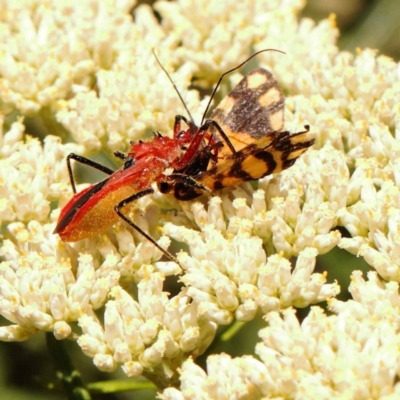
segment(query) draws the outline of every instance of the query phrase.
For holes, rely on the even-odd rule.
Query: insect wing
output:
[[[292,135],[286,131],[282,131],[284,124],[284,96],[277,82],[269,71],[259,68],[246,75],[232,91],[227,95],[213,112],[210,119],[218,124],[235,149],[235,153],[226,145],[218,149],[218,161],[216,165],[207,168],[202,165],[202,169],[189,174],[189,169],[183,172],[191,176],[174,184],[174,196],[181,200],[189,200],[197,197],[206,191],[211,191],[237,185],[247,181],[259,179],[267,175],[279,172],[293,165],[297,158],[307,150],[315,141],[307,136],[308,128],[304,131]],[[214,124],[210,124],[210,132],[216,143],[223,143],[224,139]]]
[[[240,184],[246,181],[259,179],[273,173],[279,172],[293,165],[299,156],[303,154],[315,141],[309,138],[307,134],[309,127],[306,131],[297,133],[292,135],[288,132],[270,132],[269,135],[262,137],[236,153],[228,156],[220,163],[213,168],[195,178],[198,183],[212,190],[218,190],[223,188]]]
[[[240,151],[245,147],[259,139],[273,132],[278,132],[282,130],[284,125],[284,96],[277,82],[269,71],[259,68],[252,71],[243,78],[239,83],[221,102],[211,115],[211,119],[218,123],[229,139],[236,151]],[[218,153],[219,158],[224,158],[233,153],[225,145]],[[221,140],[219,133],[215,128],[212,128],[213,135]]]

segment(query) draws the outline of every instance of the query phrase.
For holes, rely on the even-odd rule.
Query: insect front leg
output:
[[[212,120],[207,120],[198,130],[195,135],[190,144],[190,145],[185,153],[181,158],[178,163],[174,164],[175,170],[182,171],[193,160],[201,147],[205,137],[209,139],[208,145],[203,144],[207,148],[208,146],[208,159],[212,159],[215,165],[218,156],[218,152],[221,146],[221,142],[215,142],[215,139],[213,138],[213,134],[208,134],[210,127],[213,126],[217,129],[224,141],[228,146],[233,154],[237,153],[229,139],[225,133],[216,121]],[[211,150],[214,150],[214,154],[213,154]],[[207,153],[207,149],[205,153]]]
[[[177,171],[184,171],[186,167],[190,165],[193,160],[196,159],[196,155],[198,155],[199,149],[203,149],[210,148],[218,150],[218,145],[214,141],[211,134],[209,137],[209,144],[204,143],[204,139],[207,135],[208,126],[204,125],[199,129],[192,125],[188,125],[190,126],[189,130],[184,132],[189,134],[192,136],[189,147],[186,150],[186,151],[179,161],[175,162],[173,167]],[[188,131],[192,130],[192,132]],[[208,155],[208,159],[210,158]]]
[[[171,260],[175,262],[180,265],[176,257],[168,251],[163,248],[148,234],[132,221],[128,217],[122,213],[121,209],[127,205],[135,201],[144,196],[154,193],[154,189],[150,188],[141,191],[123,200],[117,205],[115,207],[115,211],[121,219],[122,219],[126,222],[134,229],[138,232],[155,246],[165,255]]]
[[[221,136],[223,140],[227,145],[233,154],[237,153],[237,152],[226,134],[216,121],[212,120],[206,120],[202,126],[201,125],[200,131],[208,131],[210,127],[215,127]]]
[[[212,162],[213,166],[214,166],[217,164],[218,160],[218,155],[219,151],[223,148],[224,145],[222,141],[221,141],[211,144],[210,143],[212,139],[210,136],[210,140],[209,144],[205,150]]]
[[[84,165],[91,167],[100,171],[108,175],[110,175],[114,173],[114,171],[103,165],[93,161],[85,157],[80,156],[73,153],[71,153],[66,157],[68,172],[71,184],[74,194],[77,194],[75,180],[73,172],[71,163],[71,159],[72,159]]]
[[[176,115],[175,118],[174,127],[173,132],[174,130],[174,138],[177,138],[180,133],[182,132],[181,125],[181,121],[183,120],[189,128],[193,125],[190,121],[187,120],[187,118],[181,115]]]

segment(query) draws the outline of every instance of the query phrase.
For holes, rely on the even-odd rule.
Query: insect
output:
[[[58,233],[63,241],[72,242],[93,236],[106,230],[121,218],[151,242],[169,258],[177,262],[176,257],[156,243],[154,239],[131,221],[128,215],[133,202],[146,195],[153,193],[152,183],[156,182],[161,192],[165,193],[172,192],[178,200],[189,200],[208,192],[261,177],[288,167],[314,142],[305,136],[308,130],[291,135],[287,132],[282,132],[284,99],[280,88],[269,72],[261,69],[256,70],[247,75],[213,112],[210,119],[204,121],[214,95],[221,81],[225,75],[239,68],[251,58],[268,49],[256,53],[243,63],[222,75],[213,91],[199,128],[195,123],[175,85],[167,74],[184,106],[190,119],[177,115],[174,122],[173,138],[165,137],[156,132],[153,141],[133,143],[127,155],[116,151],[116,156],[124,161],[123,166],[115,172],[104,166],[86,158],[72,153],[67,158],[67,166],[74,195],[61,211],[54,233]],[[99,170],[110,176],[105,179],[77,193],[71,163],[71,159]],[[154,54],[162,69],[165,70]],[[181,128],[184,122],[187,128]],[[167,170],[173,173],[167,174]]]
[[[200,157],[211,159],[212,144],[203,147],[210,149],[210,155],[200,149],[200,145],[204,146],[202,137],[198,135],[191,139],[189,130],[180,132],[174,138],[164,137],[157,133],[151,142],[132,143],[131,148],[127,155],[116,152],[116,156],[124,160],[123,166],[115,172],[102,165],[72,153],[67,158],[67,164],[72,187],[75,194],[61,211],[54,233],[58,233],[62,240],[68,242],[73,242],[102,233],[121,218],[143,235],[172,260],[176,261],[175,257],[156,243],[149,235],[131,221],[127,216],[130,206],[135,201],[144,196],[155,192],[150,185],[162,179],[165,168],[173,168],[178,171],[189,165],[193,158]],[[99,170],[110,176],[105,179],[77,193],[71,165],[72,159]],[[206,162],[200,159],[196,163],[201,164]],[[179,130],[179,121],[175,127]]]
[[[206,126],[213,138],[219,143],[228,142],[229,146],[224,146],[218,150],[218,163],[211,164],[208,169],[202,168],[183,175],[176,171],[158,184],[160,191],[164,193],[173,192],[175,197],[179,200],[190,200],[199,196],[205,192],[209,193],[219,189],[238,185],[246,181],[255,180],[288,168],[315,142],[308,137],[309,126],[305,125],[305,130],[294,134],[282,130],[284,125],[284,97],[282,91],[270,72],[260,67],[247,74],[233,90],[227,95],[213,112],[210,118],[201,126]],[[218,86],[224,76],[231,71],[222,75],[216,87]],[[203,116],[204,121],[210,102]]]

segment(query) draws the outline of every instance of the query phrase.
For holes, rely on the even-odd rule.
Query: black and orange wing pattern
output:
[[[282,130],[284,126],[284,110],[285,100],[281,89],[271,73],[265,69],[259,68],[252,71],[242,79],[239,83],[221,102],[213,112],[210,119],[217,123],[232,144],[235,152],[225,145],[218,151],[218,163],[209,169],[192,177],[197,183],[211,191],[237,185],[247,181],[259,179],[270,174],[279,172],[292,166],[295,162],[315,141],[308,136],[309,126],[305,126],[305,130],[294,134]],[[187,198],[193,198],[200,195],[201,189],[192,187],[191,189],[187,188]],[[210,128],[213,136],[219,141],[225,141],[213,124]]]
[[[295,134],[291,134],[287,131],[281,132],[272,132],[267,135],[256,140],[239,151],[233,154],[228,155],[222,162],[198,176],[193,178],[200,184],[212,191],[221,189],[225,187],[235,186],[247,181],[259,179],[270,174],[279,172],[292,166],[295,162],[315,141],[308,138],[307,133],[310,127],[306,126],[306,130]]]
[[[293,165],[297,158],[307,150],[315,141],[307,136],[310,127],[306,126],[304,131],[293,134],[283,130],[284,122],[284,96],[277,82],[269,71],[259,68],[252,71],[242,79],[239,83],[220,103],[202,127],[207,127],[214,142],[224,144],[218,149],[217,162],[209,163],[207,168],[200,166],[201,152],[195,160],[193,167],[189,174],[188,170],[170,176],[166,192],[173,190],[175,197],[180,200],[188,200],[193,199],[206,192],[210,193],[215,190],[237,185],[247,181],[259,179],[267,175],[279,172]]]
[[[225,97],[211,115],[210,119],[216,122],[222,129],[229,139],[236,151],[239,151],[258,140],[274,132],[282,131],[284,124],[284,104],[285,100],[282,92],[277,82],[269,71],[259,68],[252,71],[242,79],[238,85]],[[219,157],[223,158],[232,153],[227,145],[219,151]],[[221,140],[218,131],[212,127],[212,133]]]

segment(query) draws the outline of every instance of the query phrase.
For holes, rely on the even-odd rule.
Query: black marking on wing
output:
[[[246,75],[240,82],[227,96],[234,99],[234,104],[230,112],[225,113],[223,109],[217,107],[210,117],[222,125],[226,125],[230,128],[232,132],[244,132],[256,139],[264,136],[273,130],[270,123],[270,117],[274,115],[279,111],[282,113],[282,121],[284,110],[284,97],[278,84],[269,71],[259,68]],[[281,99],[267,107],[263,107],[259,102],[260,95],[261,96],[273,88],[280,93]],[[248,88],[248,77],[256,74],[260,74],[266,76],[266,82],[255,88]]]

